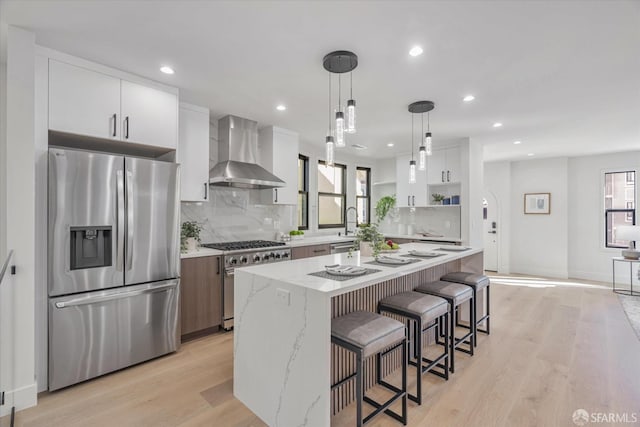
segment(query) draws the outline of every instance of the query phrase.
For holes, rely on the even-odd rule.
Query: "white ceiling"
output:
[[[427,98],[437,103],[430,120],[436,144],[467,137],[485,145],[485,160],[521,159],[531,152],[539,157],[640,149],[640,1],[428,1],[354,1],[348,2],[314,1],[281,2],[269,1],[18,1],[2,1],[1,21],[34,30],[37,43],[180,87],[183,100],[210,107],[215,118],[229,113],[296,130],[306,142],[322,144],[328,127],[327,74],[320,65],[324,54],[337,49],[353,50],[359,57],[359,66],[354,72],[354,94],[358,107],[358,133],[348,141],[370,147],[357,154],[385,158],[411,149],[410,116],[405,107],[411,102]],[[424,47],[424,54],[413,59],[407,52],[416,44]],[[176,74],[168,77],[158,71],[164,63],[175,68]],[[477,99],[464,104],[461,97],[471,92]],[[280,102],[289,107],[284,113],[274,109]],[[491,127],[496,120],[505,124],[500,130]]]

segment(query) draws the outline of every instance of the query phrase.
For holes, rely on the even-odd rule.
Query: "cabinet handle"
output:
[[[116,137],[117,129],[117,116],[115,112],[112,117],[113,123],[113,131],[112,136],[115,137]]]
[[[204,199],[207,200],[208,198],[208,183],[205,182],[204,185]]]
[[[315,253],[319,253],[326,252],[326,249],[316,249],[312,251]]]
[[[408,196],[408,201],[407,205],[410,206],[411,204],[410,197],[412,196]]]
[[[443,170],[441,173],[441,181],[444,182],[445,182],[445,173]]]
[[[217,270],[216,274],[219,275],[220,273],[221,268],[220,267],[221,261],[221,257],[217,257]]]
[[[412,196],[412,206],[415,206],[415,196]]]
[[[129,137],[129,119],[128,115],[125,119],[125,139],[128,139]]]
[[[278,188],[274,189],[275,193],[275,203],[278,203],[278,189],[276,189]]]
[[[450,182],[450,171],[447,171],[447,182]]]

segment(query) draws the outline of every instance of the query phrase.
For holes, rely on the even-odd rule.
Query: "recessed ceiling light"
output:
[[[503,124],[499,122],[497,122],[493,124],[494,129],[495,128],[498,128],[503,126]]]
[[[393,147],[394,145],[394,143],[389,143],[388,142],[387,147]]]
[[[414,46],[409,52],[410,55],[414,57],[421,55],[423,53],[423,49],[419,46]]]
[[[514,141],[513,143],[514,145],[518,145],[521,144],[521,141],[517,140],[519,141]]]
[[[474,100],[476,98],[472,95],[468,95],[463,98],[464,103],[465,102],[469,102]]]
[[[528,153],[527,156],[532,157],[530,156],[534,156],[534,153]]]
[[[280,104],[281,105],[277,105],[276,108],[279,111],[284,111],[288,108],[284,105]]]
[[[171,75],[174,74],[174,70],[171,67],[167,66],[162,66],[160,69],[161,72],[167,74]]]

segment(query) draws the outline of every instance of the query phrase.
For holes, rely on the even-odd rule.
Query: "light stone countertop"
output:
[[[222,255],[223,251],[203,247],[199,247],[194,251],[190,251],[180,254],[181,259],[200,257],[213,256]]]
[[[439,250],[440,246],[436,244],[414,243],[402,244],[400,251],[390,256],[398,256],[406,254],[410,250],[441,252],[442,256],[431,258],[420,258],[422,261],[396,267],[366,264],[368,262],[373,261],[373,257],[360,257],[360,251],[354,252],[352,258],[345,253],[314,257],[276,263],[236,268],[236,286],[252,282],[251,276],[256,276],[262,279],[273,280],[331,295],[337,295],[402,276],[437,265],[442,264],[482,252],[482,248],[472,248],[459,252]],[[378,272],[356,277],[343,281],[338,281],[310,275],[308,274],[325,270],[325,266],[335,264],[360,266],[381,270]]]
[[[404,235],[392,233],[383,233],[385,237],[391,239],[395,238],[420,240],[429,241],[433,241],[452,242],[461,243],[462,239],[458,237],[449,237],[445,236],[441,237],[426,237],[422,235],[418,234],[408,235]]]

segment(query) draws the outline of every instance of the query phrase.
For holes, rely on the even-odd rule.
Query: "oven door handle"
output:
[[[225,276],[234,276],[235,272],[232,268],[232,270],[225,269],[224,274],[225,272]]]

